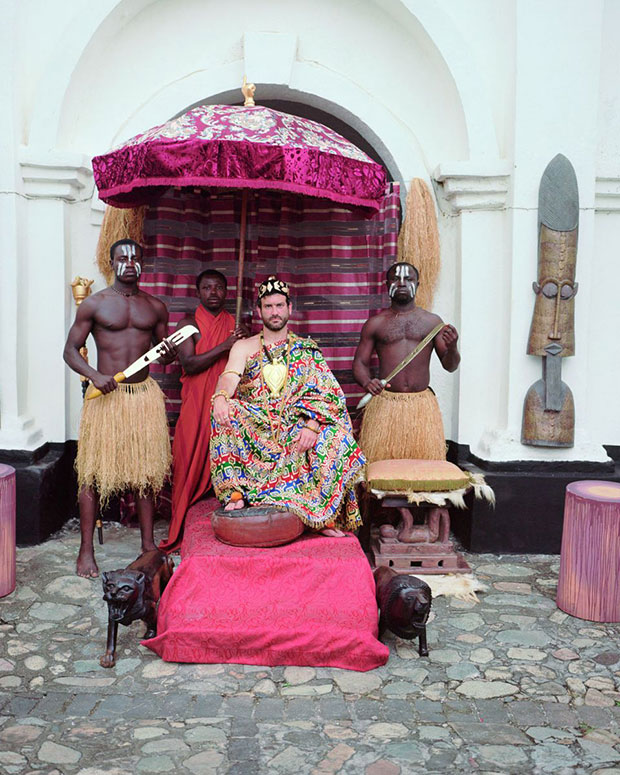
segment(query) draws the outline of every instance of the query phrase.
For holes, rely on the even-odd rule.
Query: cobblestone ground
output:
[[[588,773],[620,775],[620,626],[595,624],[568,617],[554,606],[559,557],[471,555],[468,559],[488,588],[477,605],[437,597],[429,629],[430,658],[419,658],[413,645],[391,636],[389,664],[365,675],[338,669],[285,668],[227,665],[191,665],[166,663],[138,644],[144,625],[120,626],[117,668],[104,671],[97,662],[105,644],[106,616],[100,581],[81,580],[72,574],[79,536],[73,529],[40,546],[18,550],[18,590],[0,602],[0,771],[8,773],[64,773],[84,775],[139,773],[261,773],[397,775],[401,773]],[[112,525],[97,556],[102,569],[122,567],[137,554],[138,531]]]

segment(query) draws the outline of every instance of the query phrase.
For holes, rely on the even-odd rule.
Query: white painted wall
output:
[[[53,0],[6,0],[1,57],[4,69],[15,77],[1,81],[0,96],[9,142],[0,148],[3,175],[0,214],[3,244],[0,430],[0,448],[30,448],[42,442],[75,438],[80,404],[79,379],[66,371],[60,355],[74,309],[68,284],[76,274],[96,277],[95,291],[104,286],[92,267],[100,212],[91,208],[92,181],[87,159],[209,97],[236,89],[245,73],[258,84],[257,96],[294,98],[333,112],[376,144],[396,178],[422,177],[437,190],[443,265],[435,309],[460,328],[463,363],[456,376],[432,368],[448,435],[488,459],[605,459],[601,444],[620,444],[620,413],[614,387],[620,377],[619,347],[600,338],[598,331],[618,330],[616,288],[620,287],[620,262],[616,257],[620,234],[620,58],[620,4],[612,0],[433,0],[265,0],[259,7],[250,0]],[[530,283],[536,276],[536,208],[540,175],[555,153],[564,152],[576,168],[582,205],[577,275],[580,287],[576,302],[577,356],[564,361],[564,377],[576,396],[578,441],[574,450],[541,450],[520,445],[521,408],[527,387],[541,375],[541,360],[524,354],[534,301]]]
[[[597,119],[603,2],[583,3],[579,0],[547,0],[545,11],[562,19],[562,34],[549,36],[549,26],[540,23],[541,4],[531,0],[517,3],[516,72],[511,218],[512,238],[511,302],[504,325],[509,329],[508,391],[501,398],[505,402],[506,426],[492,429],[474,449],[481,457],[499,459],[518,456],[523,446],[519,442],[523,399],[529,386],[541,376],[541,359],[525,354],[534,300],[531,284],[537,275],[537,210],[539,182],[547,163],[560,151],[571,160],[577,175],[580,199],[580,223],[577,268],[579,291],[575,305],[576,357],[563,360],[563,378],[573,392],[576,408],[575,448],[565,450],[531,448],[529,459],[605,459],[599,444],[610,436],[593,437],[590,416],[596,381],[586,367],[592,298],[594,235],[594,195],[596,168]]]

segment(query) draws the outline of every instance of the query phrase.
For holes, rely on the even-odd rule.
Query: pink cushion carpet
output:
[[[270,665],[327,666],[366,671],[385,664],[390,650],[377,639],[378,619],[374,581],[370,567],[355,536],[336,538],[306,534],[289,545],[262,549],[225,545],[215,538],[208,515],[219,505],[213,500],[199,502],[188,512],[182,548],[182,561],[160,600],[157,637],[142,642],[166,661],[205,663],[230,663]]]

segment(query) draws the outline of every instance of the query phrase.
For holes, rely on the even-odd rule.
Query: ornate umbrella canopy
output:
[[[388,180],[384,168],[343,137],[319,123],[260,106],[205,105],[193,109],[176,118],[135,137],[116,149],[93,159],[94,176],[102,200],[116,207],[136,207],[153,199],[154,187],[197,186],[272,189],[325,198],[336,202],[378,209]]]

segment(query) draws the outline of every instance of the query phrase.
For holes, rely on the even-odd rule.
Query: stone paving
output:
[[[430,658],[419,658],[414,645],[388,635],[391,656],[387,665],[368,674],[324,668],[167,664],[139,644],[143,623],[119,628],[118,666],[106,671],[97,664],[105,645],[106,611],[99,579],[91,582],[71,574],[79,540],[75,523],[44,545],[19,550],[17,591],[0,601],[0,772],[84,775],[139,773],[235,773],[395,775],[410,773],[585,773],[620,775],[620,625],[598,625],[569,617],[555,608],[558,556],[467,556],[479,579],[489,585],[477,604],[437,597],[428,629]],[[101,569],[122,567],[136,556],[139,540],[137,531],[112,524],[106,530],[106,545],[96,551]],[[160,538],[166,526],[157,525]]]

